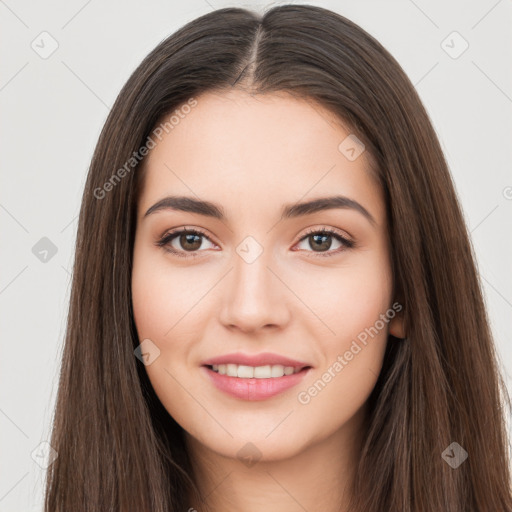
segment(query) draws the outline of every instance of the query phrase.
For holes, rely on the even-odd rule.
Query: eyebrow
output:
[[[368,210],[356,201],[345,196],[338,195],[316,199],[310,201],[285,205],[282,210],[281,220],[300,217],[331,209],[351,209],[356,211],[363,215],[374,227],[378,223]],[[158,201],[146,211],[143,218],[160,211],[171,210],[193,213],[225,221],[227,217],[223,208],[215,203],[186,196],[168,196]]]

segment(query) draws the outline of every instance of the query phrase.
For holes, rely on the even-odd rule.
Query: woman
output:
[[[48,470],[46,511],[117,510],[123,511],[236,510],[383,511],[512,511],[508,449],[502,405],[511,405],[500,375],[469,238],[451,178],[432,126],[414,88],[398,64],[376,40],[344,17],[319,7],[286,5],[273,8],[261,17],[244,9],[222,9],[196,19],[157,46],[138,67],[120,93],[101,134],[88,175],[80,215],[69,318],[51,444],[59,456]]]

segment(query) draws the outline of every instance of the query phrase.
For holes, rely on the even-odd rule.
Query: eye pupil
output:
[[[315,244],[317,244],[319,238],[323,239],[316,247],[323,250],[327,250],[331,247],[332,243],[332,239],[331,235],[325,234],[314,234],[314,235],[309,236],[315,240]],[[329,241],[327,244],[325,241],[327,238]]]

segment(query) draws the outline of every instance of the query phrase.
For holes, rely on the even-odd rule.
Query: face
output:
[[[145,182],[139,198],[132,278],[133,309],[139,338],[149,355],[144,367],[163,406],[195,442],[223,456],[236,458],[248,441],[255,445],[262,460],[276,460],[296,454],[346,428],[363,408],[380,372],[388,334],[401,337],[401,320],[394,303],[389,245],[382,192],[369,171],[369,157],[363,149],[333,115],[314,102],[298,99],[284,93],[254,97],[236,90],[200,95],[195,105],[157,143],[145,159]],[[268,353],[297,361],[296,374],[269,378],[239,378],[254,367],[267,366],[281,376],[268,356],[240,367],[229,364],[225,369],[232,374],[223,376],[204,366],[207,360],[233,353],[252,356]],[[347,198],[327,208],[299,208],[298,204],[335,196]],[[193,199],[171,206],[149,209],[168,196],[185,196]],[[193,200],[214,203],[217,208],[205,207],[190,210]],[[266,370],[255,370],[262,377]]]

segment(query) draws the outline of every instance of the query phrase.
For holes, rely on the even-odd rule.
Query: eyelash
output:
[[[159,247],[170,253],[179,257],[189,258],[190,257],[198,257],[200,251],[190,252],[187,255],[183,254],[184,251],[178,251],[169,247],[170,242],[179,235],[186,234],[191,234],[204,237],[213,243],[209,237],[203,232],[194,228],[185,228],[172,231],[167,233],[155,243]],[[297,242],[299,243],[310,236],[314,234],[329,235],[333,237],[343,244],[346,248],[325,252],[315,253],[315,257],[329,257],[337,254],[347,249],[355,248],[355,242],[344,237],[335,230],[331,228],[314,228],[306,232],[302,238]],[[307,251],[311,253],[315,251]]]

